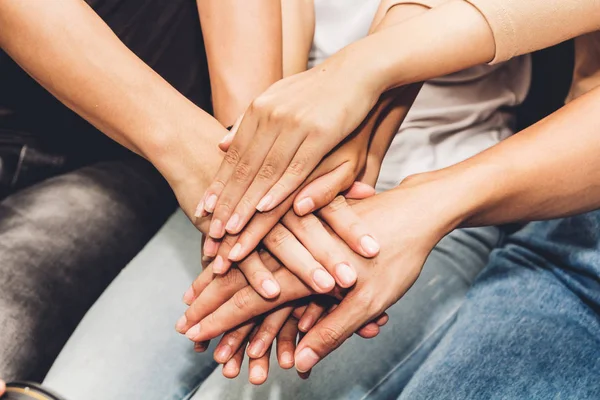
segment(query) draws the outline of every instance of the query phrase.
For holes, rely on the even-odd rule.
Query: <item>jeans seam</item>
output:
[[[384,382],[388,380],[390,376],[410,359],[417,351],[421,349],[426,342],[434,335],[440,331],[448,322],[455,318],[462,304],[462,302],[440,325],[433,330],[416,345],[414,349],[402,360],[398,363],[383,377],[370,389],[359,399],[362,400],[366,400],[373,392],[375,390],[381,386]],[[433,351],[437,345],[431,350]],[[430,356],[428,354],[427,358]]]

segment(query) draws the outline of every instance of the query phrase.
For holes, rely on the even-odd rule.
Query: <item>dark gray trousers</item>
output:
[[[11,186],[1,187],[0,194],[10,194],[0,202],[0,378],[7,380],[20,379],[41,380],[81,318],[114,277],[142,248],[175,209],[176,204],[170,188],[154,168],[145,161],[125,151],[61,104],[36,83],[5,54],[0,51],[0,117],[0,129],[26,133],[28,146],[34,146],[37,153],[53,155],[52,160],[63,160],[45,168],[39,156],[25,170],[24,179]],[[205,54],[196,6],[194,0],[88,0],[88,2],[129,48],[199,107],[210,109],[210,92]],[[9,147],[0,139],[0,171],[3,154],[7,167],[19,153],[19,133],[8,137]]]

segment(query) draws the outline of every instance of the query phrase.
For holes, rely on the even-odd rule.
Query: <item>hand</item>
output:
[[[6,389],[6,386],[4,381],[0,380],[0,396],[4,394]]]
[[[250,231],[252,237],[262,237],[271,228],[270,237],[275,239],[265,241],[266,247],[282,260],[286,267],[318,293],[325,293],[331,290],[336,281],[340,287],[346,288],[355,284],[356,274],[342,252],[338,249],[338,245],[331,240],[330,236],[322,225],[315,224],[310,235],[303,239],[314,242],[313,254],[309,253],[301,243],[296,241],[285,241],[285,246],[278,246],[279,237],[289,235],[287,229],[280,225],[271,229],[281,219],[280,210],[290,205],[286,202],[272,212],[256,215],[245,231]],[[279,286],[269,270],[260,266],[256,256],[252,255],[239,260],[239,267],[253,287],[266,298],[273,298],[279,294]],[[215,258],[212,264],[212,273],[225,274],[231,266],[229,259],[237,247],[239,251],[240,241],[237,235],[227,235],[219,246],[212,238],[207,238],[204,248],[204,254]],[[350,243],[352,249],[366,256],[375,256],[379,250],[377,243],[367,232],[366,228],[358,217],[349,215],[354,224],[352,229],[341,233],[340,236]],[[358,199],[374,195],[374,188],[357,182],[347,192],[347,196]],[[267,292],[264,286],[265,280],[272,283],[268,284],[277,288]],[[255,248],[258,243],[251,242],[246,248]],[[246,237],[246,243],[253,238]],[[314,274],[319,271],[319,278]]]
[[[460,221],[461,204],[453,194],[459,188],[446,186],[443,179],[439,185],[435,180],[417,178],[409,180],[396,189],[358,202],[349,206],[341,199],[330,207],[324,208],[320,215],[330,224],[341,231],[348,208],[353,208],[384,240],[380,255],[370,260],[361,258],[349,250],[348,254],[354,256],[353,263],[358,273],[358,282],[346,295],[338,307],[312,328],[301,342],[296,353],[296,366],[302,372],[308,370],[345,340],[351,333],[382,312],[400,298],[412,284],[418,275],[427,256],[436,243]],[[214,311],[205,309],[195,340],[203,340],[211,338],[255,316],[268,311],[289,301],[308,296],[311,292],[285,269],[278,269],[274,274],[283,289],[277,299],[266,301],[250,288],[244,288],[233,295],[231,299]],[[296,234],[306,224],[292,222],[287,227]]]
[[[261,211],[272,210],[300,186],[328,152],[341,142],[360,125],[379,98],[379,93],[370,86],[371,80],[368,74],[356,73],[356,69],[343,69],[340,62],[326,62],[319,67],[278,82],[256,99],[247,111],[215,179],[205,196],[205,210],[215,212],[210,235],[215,238],[222,237],[228,225],[230,231],[238,233],[257,208]]]

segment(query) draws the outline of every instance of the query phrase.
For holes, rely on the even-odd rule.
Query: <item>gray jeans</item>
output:
[[[176,204],[168,186],[155,169],[140,158],[96,164],[50,179],[8,197],[0,203],[0,375],[3,379],[18,379],[41,380],[82,317],[106,287],[162,225]]]
[[[445,237],[432,252],[417,282],[402,299],[389,310],[390,321],[375,340],[365,340],[355,336],[316,367],[308,382],[300,380],[294,372],[281,370],[274,362],[268,382],[259,388],[247,383],[247,367],[234,382],[225,379],[213,361],[211,349],[203,354],[195,354],[190,341],[174,331],[174,324],[185,308],[180,298],[200,270],[199,249],[200,235],[179,211],[109,287],[88,313],[54,364],[44,384],[72,400],[177,399],[354,399],[370,397],[387,398],[406,383],[451,323],[470,285],[486,263],[490,252],[501,240],[500,230],[494,227],[458,230]],[[394,375],[394,381],[389,383],[388,377]]]

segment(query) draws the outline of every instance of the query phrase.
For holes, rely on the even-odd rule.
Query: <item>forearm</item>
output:
[[[452,0],[404,23],[379,32],[349,46],[338,53],[336,62],[346,65],[356,65],[357,60],[362,60],[364,72],[373,77],[372,85],[375,90],[384,91],[393,87],[429,79],[462,70],[477,65],[489,62],[496,58],[497,43],[494,35],[500,35],[488,20],[492,16],[482,14],[478,8],[463,0]],[[578,0],[576,7],[561,5],[559,1],[531,0],[523,7],[518,7],[519,11],[529,15],[519,16],[519,24],[530,18],[532,31],[520,29],[525,33],[517,39],[528,42],[527,46],[514,46],[509,49],[502,49],[502,56],[513,56],[561,42],[566,39],[594,30],[600,25],[600,21],[597,17],[598,0]],[[497,0],[478,0],[478,5],[485,3],[498,3]],[[559,25],[561,29],[547,30],[547,24]],[[506,7],[515,6],[516,2],[507,2]],[[540,21],[541,14],[546,20]],[[503,38],[501,45],[505,46]]]
[[[232,125],[246,109],[253,99],[282,77],[282,41],[281,0],[246,0],[241,2],[237,0],[197,0],[208,61],[213,100],[214,115],[225,126]]]
[[[411,107],[422,86],[422,83],[416,83],[392,90],[382,95],[370,118],[374,118],[376,122],[374,126],[367,159],[366,171],[361,181],[375,186],[383,160],[396,133]],[[381,2],[373,21],[369,34],[378,32],[404,22],[409,19],[427,12],[429,6],[410,3],[405,3],[394,0],[387,0]]]
[[[314,0],[281,0],[282,13],[283,45],[283,76],[287,77],[305,71],[307,67],[309,55],[314,35],[315,25],[315,21]]]
[[[181,179],[183,165],[173,165],[193,150],[193,158],[215,163],[220,157],[215,147],[224,130],[216,121],[185,98],[131,52],[85,2],[74,0],[64,0],[59,3],[15,0],[5,0],[0,3],[0,46],[35,79],[61,101],[110,137],[153,162],[169,181]],[[212,171],[194,169],[199,179],[212,177]]]
[[[598,138],[598,127],[600,123],[600,90],[594,90],[571,103],[544,120],[502,142],[482,153],[454,166],[437,171],[416,176],[412,182],[434,188],[440,204],[440,215],[453,226],[478,226],[556,218],[600,208],[600,142]],[[403,184],[397,189],[397,194],[401,195]]]

